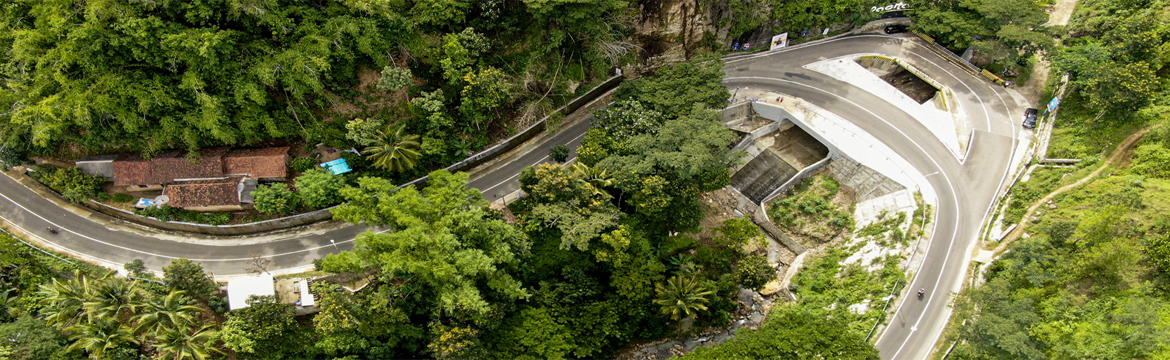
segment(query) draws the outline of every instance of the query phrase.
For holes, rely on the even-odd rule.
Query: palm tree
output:
[[[5,289],[0,292],[0,323],[10,322],[17,317],[17,305],[16,300],[19,298],[13,294],[13,289]],[[0,283],[0,287],[6,284]]]
[[[663,313],[671,315],[672,320],[677,320],[681,317],[687,319],[694,319],[698,311],[707,310],[706,304],[710,300],[706,298],[715,292],[707,290],[697,282],[690,278],[682,278],[675,276],[666,281],[665,287],[661,282],[654,287],[658,297],[653,302],[660,305]]]
[[[594,195],[599,195],[606,199],[612,196],[603,189],[613,186],[613,178],[609,176],[606,170],[593,167],[580,162],[577,162],[572,165],[572,171],[592,187]]]
[[[154,346],[161,355],[158,359],[175,360],[200,360],[207,359],[211,353],[222,353],[211,344],[215,333],[210,324],[199,328],[168,328],[162,331],[158,337],[159,343]]]
[[[38,303],[43,306],[41,313],[49,325],[58,325],[61,329],[72,325],[84,317],[89,318],[85,304],[95,295],[86,276],[82,275],[78,270],[71,279],[63,281],[53,278],[51,284],[40,285],[39,295],[42,299]]]
[[[366,148],[367,158],[372,161],[373,165],[391,171],[404,171],[414,167],[420,154],[419,150],[420,146],[418,135],[411,135],[405,134],[405,126],[399,126],[388,131],[382,131],[378,136],[373,145]]]
[[[200,313],[201,309],[188,303],[189,299],[185,296],[186,291],[172,291],[160,299],[156,297],[148,301],[145,305],[142,312],[134,318],[137,325],[134,329],[135,334],[157,334],[166,329],[175,328],[186,329],[195,323],[195,316]]]
[[[93,359],[103,359],[106,351],[117,347],[125,343],[137,343],[131,331],[113,318],[94,317],[91,322],[78,323],[65,329],[70,332],[73,343],[67,348],[67,352],[72,352],[83,348]]]
[[[89,301],[85,301],[84,305],[91,318],[111,319],[123,322],[135,314],[143,305],[143,296],[142,291],[137,282],[115,277],[109,277],[99,282],[93,288],[93,296]]]

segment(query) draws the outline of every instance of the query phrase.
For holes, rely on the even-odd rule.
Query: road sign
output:
[[[788,46],[788,32],[772,36],[772,40],[770,50],[773,50]]]
[[[1060,102],[1060,98],[1058,97],[1054,97],[1050,102],[1047,107],[1047,112],[1050,112],[1057,108]]]

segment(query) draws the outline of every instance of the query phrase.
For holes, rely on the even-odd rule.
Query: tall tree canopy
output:
[[[1055,67],[1070,74],[1072,83],[1080,85],[1093,107],[1118,110],[1140,108],[1150,103],[1162,90],[1164,80],[1158,76],[1170,60],[1170,25],[1166,25],[1170,18],[1163,9],[1138,9],[1127,11],[1118,11],[1111,2],[1090,1],[1084,7],[1108,14],[1078,18],[1070,24],[1073,37],[1067,41],[1068,47],[1063,48],[1052,60]]]
[[[992,58],[999,63],[1008,65],[1019,62],[1039,52],[1052,50],[1054,43],[1053,38],[1040,26],[1048,20],[1047,14],[1039,2],[1032,0],[938,0],[916,5],[913,15],[917,29],[936,38],[939,43],[953,50],[962,51],[969,47],[973,47],[981,54]]]
[[[324,268],[331,271],[359,272],[366,267],[378,268],[383,279],[412,279],[425,285],[433,295],[433,311],[437,314],[475,319],[488,315],[491,307],[486,298],[493,296],[516,299],[529,297],[528,292],[510,275],[518,261],[518,257],[528,252],[529,244],[523,233],[504,222],[492,217],[479,190],[467,188],[468,175],[464,173],[454,174],[442,170],[431,173],[424,194],[412,186],[398,190],[385,180],[377,178],[359,178],[359,186],[342,189],[342,195],[351,202],[333,209],[336,218],[350,222],[389,227],[389,232],[367,232],[358,238],[354,251],[330,256],[324,260]],[[377,203],[372,206],[365,206],[371,197]]]
[[[0,109],[0,141],[19,150],[47,153],[63,147],[80,152],[143,151],[149,156],[164,149],[256,144],[276,137],[349,146],[337,117],[380,116],[408,122],[408,133],[422,136],[430,156],[425,166],[448,164],[489,143],[488,130],[502,130],[518,104],[534,101],[542,109],[573,96],[579,84],[605,74],[619,60],[611,43],[629,31],[614,18],[629,3],[624,1],[324,1],[285,0],[133,1],[56,1],[14,0],[0,8]],[[432,95],[420,110],[405,105],[420,90]]]
[[[286,0],[194,2],[165,0],[159,1],[48,2],[23,0],[0,7],[0,73],[6,80],[0,106],[15,110],[1,114],[6,142],[23,141],[42,147],[55,145],[62,140],[75,140],[90,148],[129,147],[151,152],[170,147],[198,148],[206,145],[255,143],[266,138],[308,134],[315,123],[308,100],[355,78],[354,66],[364,63],[382,66],[409,25],[402,16],[367,17],[336,2],[310,3]]]

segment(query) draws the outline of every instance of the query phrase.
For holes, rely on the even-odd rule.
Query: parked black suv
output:
[[[1025,113],[1025,117],[1022,124],[1024,128],[1033,129],[1036,125],[1037,120],[1038,110],[1033,108],[1028,108]]]
[[[886,27],[885,26],[884,32],[887,34],[903,33],[907,31],[907,26],[903,25],[890,25]]]

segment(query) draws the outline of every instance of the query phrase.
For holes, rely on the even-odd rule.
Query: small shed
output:
[[[114,168],[113,164],[114,160],[118,159],[120,155],[89,155],[91,156],[86,156],[76,161],[75,164],[83,173],[96,176],[101,176],[107,179],[113,179],[114,175]]]
[[[244,178],[238,186],[239,200],[241,203],[248,204],[254,204],[254,197],[252,194],[256,189],[258,183],[257,179],[253,178]]]
[[[227,285],[227,292],[229,303],[229,309],[233,310],[248,307],[247,300],[250,296],[270,296],[276,294],[273,275],[267,274],[261,274],[259,275],[241,278],[229,281]]]

